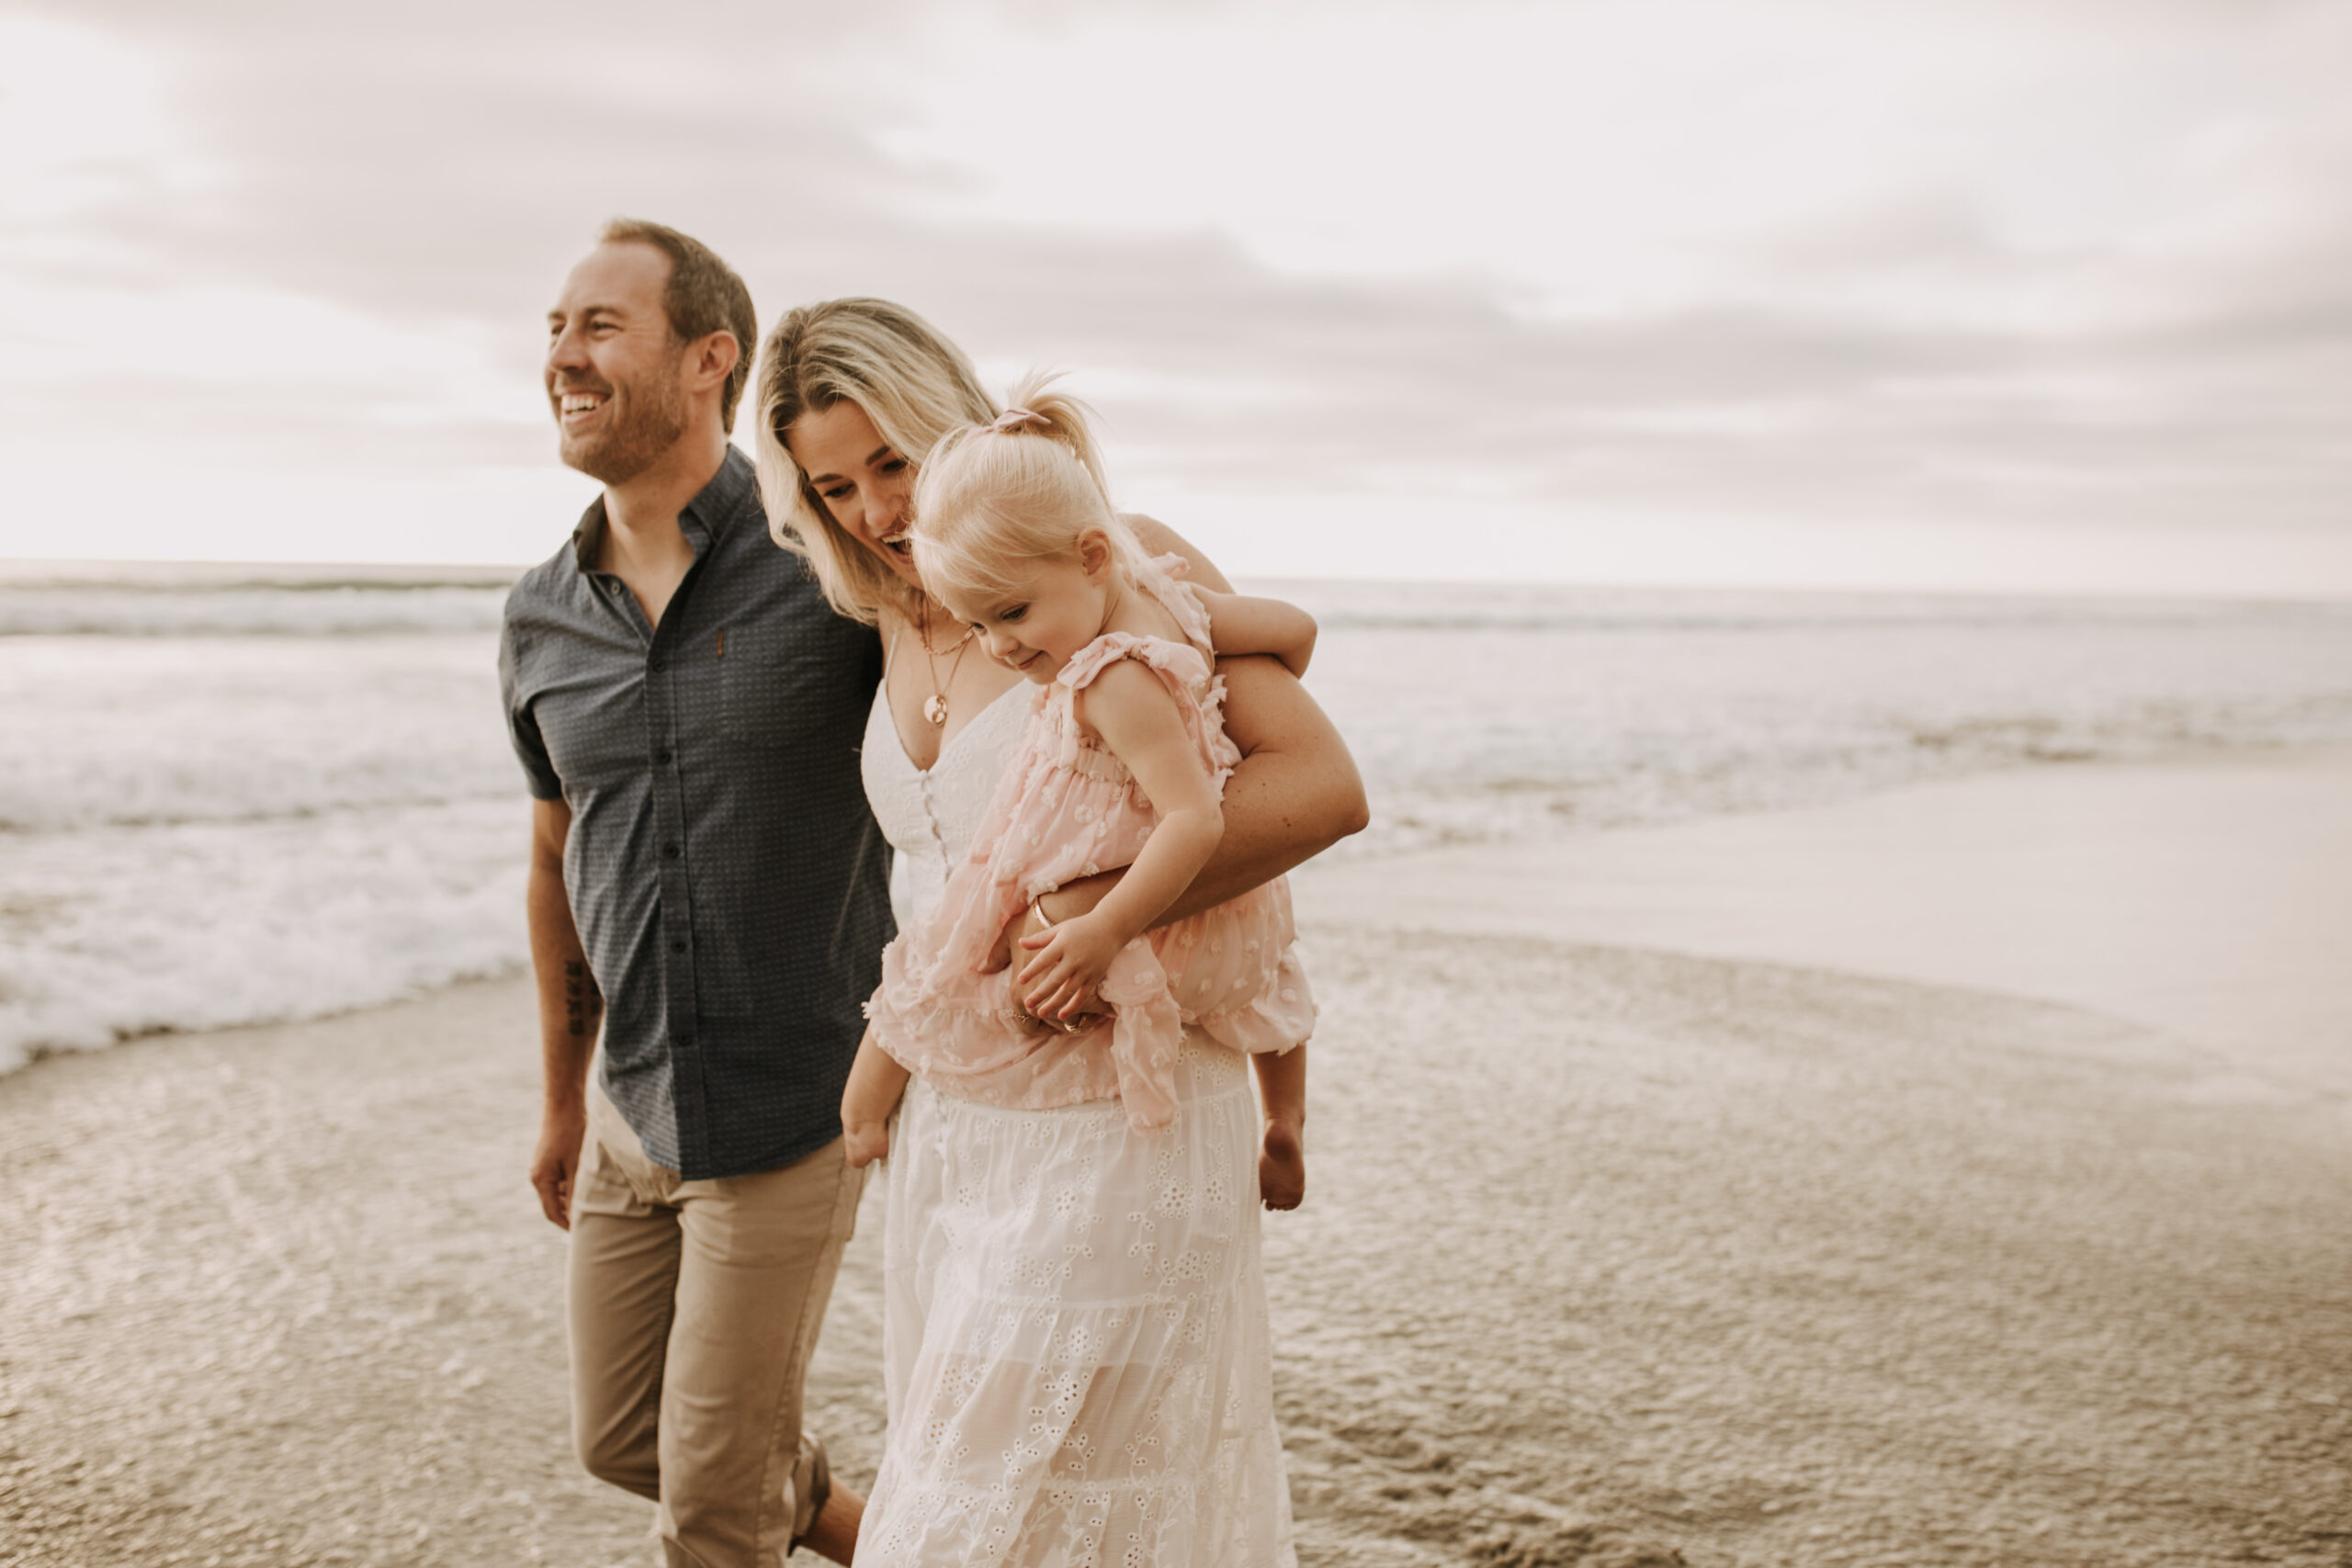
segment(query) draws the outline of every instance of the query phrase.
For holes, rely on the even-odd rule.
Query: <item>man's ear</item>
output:
[[[708,333],[689,348],[690,377],[698,389],[722,388],[741,358],[741,347],[732,333],[722,330]]]

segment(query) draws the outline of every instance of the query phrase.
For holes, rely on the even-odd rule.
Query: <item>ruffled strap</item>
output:
[[[1103,634],[1073,655],[1056,677],[1056,683],[1074,693],[1089,686],[1108,666],[1126,659],[1135,660],[1177,683],[1195,690],[1209,678],[1209,665],[1198,649],[1160,637],[1121,632]]]
[[[1214,647],[1208,613],[1196,587],[1188,581],[1190,562],[1181,555],[1173,552],[1147,558],[1147,570],[1136,574],[1139,585],[1173,615],[1191,645],[1206,659],[1214,660]]]

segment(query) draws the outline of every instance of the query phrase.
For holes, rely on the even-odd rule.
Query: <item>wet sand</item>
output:
[[[1535,936],[1389,928],[1487,874],[1456,861],[1450,884],[1390,874],[1379,924],[1331,919],[1330,882],[1301,884],[1321,998],[1308,1207],[1267,1223],[1282,1412],[1307,1563],[2077,1563],[2352,1562],[2352,1149],[2327,1066],[2348,1042],[2149,1026],[2125,1008],[2038,998],[2008,970],[1978,987],[1922,982],[1815,933],[1792,963],[1717,951],[1669,921],[1707,919],[1706,856],[1675,844],[1619,862],[1651,912],[1614,946],[1538,922]],[[538,1219],[522,1179],[535,1105],[528,992],[510,981],[324,1022],[157,1040],[45,1062],[0,1082],[0,1564],[649,1564],[645,1507],[576,1473],[565,1449],[559,1234]],[[1933,860],[1972,818],[2033,796],[2064,818],[2087,775],[2045,768],[1920,804],[1857,803],[1842,822],[1691,824],[1755,834],[1748,870],[1718,868],[1726,908],[1795,855],[1816,885],[1864,889],[1896,848]],[[827,1323],[810,1406],[850,1478],[869,1475],[879,1440],[877,1210],[869,1209]],[[2267,807],[2242,833],[2215,812],[2201,852],[2255,891],[2300,888],[2343,796],[2280,781],[2334,762],[2230,762]],[[2146,825],[2150,772],[2122,769],[2098,821]],[[2177,981],[2210,991],[2245,986],[2209,939]],[[2132,882],[2107,898],[2124,924],[2165,925]],[[2343,981],[2325,976],[2290,1016],[2332,1017]],[[1933,903],[1965,926],[1971,880],[1955,873]],[[2098,914],[2097,885],[2065,893]]]
[[[1311,867],[1297,879],[1299,909],[1308,919],[1558,940],[1755,960],[2061,1001],[2128,1019],[2209,1050],[2219,1068],[2292,1089],[2352,1095],[2352,751],[2207,755],[2144,764],[2062,763],[1901,789],[1836,807],[1725,818],[1532,845],[1487,846]]]

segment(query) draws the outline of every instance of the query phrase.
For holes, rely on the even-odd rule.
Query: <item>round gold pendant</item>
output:
[[[925,699],[922,711],[924,717],[934,727],[943,727],[947,715],[947,705],[943,693]]]

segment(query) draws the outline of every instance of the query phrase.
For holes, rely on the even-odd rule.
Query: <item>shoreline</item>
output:
[[[2218,1092],[2275,1089],[2352,1100],[2352,748],[2193,752],[2153,761],[2047,763],[1905,785],[1834,805],[1724,816],[1521,845],[1471,844],[1369,862],[1309,865],[1294,878],[1302,919],[1465,935],[1525,936],[1756,962],[2066,1003],[2126,1019],[2214,1056]],[[1389,914],[1396,888],[1411,888],[1407,907]]]
[[[2180,812],[2180,783],[2254,781],[2232,824],[2224,813],[2194,821],[2207,834],[2256,824],[2268,831],[2203,855],[2208,863],[2255,848],[2261,861],[2229,887],[2233,915],[2278,904],[2282,874],[2296,875],[2297,911],[2311,918],[2289,963],[2248,981],[2301,998],[2318,976],[2321,994],[2285,1009],[2295,1033],[2321,1035],[2328,1091],[2352,1097],[2352,980],[2328,985],[2327,960],[2352,948],[2352,745],[2191,749],[2150,759],[2043,761],[1887,787],[1827,805],[1742,811],[1525,841],[1484,841],[1309,864],[1291,874],[1300,919],[1356,928],[1519,936],[1737,959],[2064,1001],[2112,1012],[2209,1048],[2278,1020],[2229,1018],[2245,1010],[2246,984],[2234,996],[2143,995],[2148,973],[2177,953],[2105,955],[2142,973],[2085,976],[2018,963],[2016,952],[1929,951],[1951,931],[1917,931],[1918,900],[1884,875],[1864,880],[1891,850],[1912,849],[1917,864],[1947,880],[1973,868],[1978,886],[1953,889],[1984,899],[1989,866],[1915,852],[1953,828],[1981,836],[2023,818],[2047,840],[2056,823],[2034,823],[2018,800],[2088,781],[2156,781],[2148,807]],[[155,1025],[97,1045],[41,1044],[0,1064],[0,1083],[45,1061],[223,1032],[328,1021],[526,976],[520,965],[327,1011],[198,1027]],[[1880,920],[1836,922],[1805,885],[1825,870],[1846,879],[1836,892],[1846,906],[1900,907],[1914,930]],[[2175,948],[2253,926],[2220,919],[2211,899],[2198,900],[2208,922]],[[2047,880],[2016,888],[2010,902],[2065,894],[2065,885]],[[2011,866],[2048,845],[2007,845]],[[2229,955],[2239,963],[2262,950],[2240,942]],[[2259,786],[2291,780],[2287,799]],[[1398,884],[1411,884],[1409,903],[1390,897]],[[1826,863],[1800,866],[1798,856],[1819,853]],[[2190,1023],[2165,1007],[2185,1002]]]
[[[1645,830],[1646,879],[1556,881],[1521,852],[1516,881],[1456,863],[1445,882],[1394,862],[1313,869],[1299,880],[1319,1027],[1306,1208],[1265,1222],[1280,1408],[1305,1563],[1431,1568],[1472,1559],[1531,1564],[2008,1563],[2196,1565],[2239,1556],[2334,1568],[2352,1510],[2352,1282],[2337,1260],[2352,1214],[2352,1162],[2335,1095],[2109,1008],[1743,955],[1456,929],[1512,888],[1544,921],[1600,919],[1604,887],[1645,933],[1686,931],[1711,874],[1727,908],[1791,855],[1820,872],[1812,907],[1831,912],[1899,862],[1951,858],[1911,802],[1844,807],[1845,839],[1783,813]],[[648,1565],[647,1507],[578,1472],[565,1421],[560,1234],[539,1218],[524,1178],[537,1107],[531,987],[510,977],[333,1017],[62,1052],[0,1079],[0,1201],[17,1219],[0,1233],[0,1564]],[[869,1203],[842,1269],[810,1376],[809,1418],[853,1485],[869,1479],[881,1440],[879,1205]],[[1926,804],[2015,825],[2015,792],[1986,774]],[[2333,752],[2277,770],[2241,759],[2220,771],[2331,782],[2352,760]],[[1776,928],[1820,959],[1858,939],[1825,916]],[[2102,763],[2060,784],[2136,788],[2155,775]],[[1941,908],[2001,884],[1963,875],[1937,884]],[[2105,814],[2119,843],[2158,820],[2146,810]],[[2297,823],[2272,810],[2253,836],[2291,843]]]

